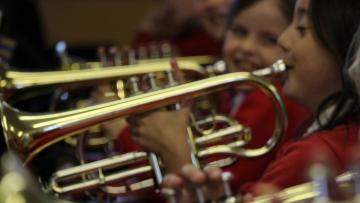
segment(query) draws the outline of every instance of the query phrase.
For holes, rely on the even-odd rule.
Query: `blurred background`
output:
[[[147,12],[153,10],[161,4],[165,0],[76,0],[38,0],[37,7],[39,12],[40,22],[43,26],[42,30],[44,35],[45,42],[48,47],[52,47],[57,41],[62,40],[66,41],[71,47],[84,48],[94,46],[101,44],[112,44],[120,46],[132,42],[133,36]]]
[[[16,50],[11,60],[11,64],[22,69],[37,69],[48,66],[52,66],[58,63],[57,59],[54,55],[54,45],[61,40],[65,41],[68,45],[68,50],[71,55],[92,59],[96,56],[96,47],[102,45],[115,45],[120,47],[131,43],[135,33],[144,19],[147,13],[162,4],[165,0],[134,0],[130,1],[122,0],[18,0],[0,0],[0,9],[3,10],[3,16],[2,23],[0,27],[0,33],[4,36],[12,38],[16,43]]]

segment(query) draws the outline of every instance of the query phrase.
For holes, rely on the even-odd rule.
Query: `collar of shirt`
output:
[[[319,119],[315,119],[314,121],[307,130],[303,137],[306,137],[318,130],[320,129],[320,124],[321,123],[326,123],[330,118],[335,109],[336,106],[335,105],[331,105],[324,111],[320,114]],[[320,123],[318,122],[320,121]]]

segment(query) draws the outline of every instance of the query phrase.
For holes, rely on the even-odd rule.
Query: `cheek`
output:
[[[341,81],[336,70],[331,68],[330,64],[327,66],[321,66],[315,62],[313,63],[302,63],[302,66],[297,66],[295,70],[291,70],[288,75],[285,94],[291,98],[308,107],[315,111],[318,106],[325,98],[339,90],[341,87]]]
[[[231,52],[232,48],[230,44],[226,42],[227,43],[224,43],[222,51],[223,55],[224,58],[227,59],[232,51]]]
[[[223,54],[224,58],[230,58],[232,54],[234,54],[238,48],[238,44],[237,40],[235,40],[231,37],[226,37],[223,47]]]
[[[293,75],[293,72],[288,72],[284,90],[285,95],[291,98],[294,98],[295,94],[294,96],[294,89],[296,89],[296,84],[295,79]]]
[[[284,93],[286,97],[293,99],[303,105],[307,106],[307,98],[306,98],[308,94],[307,91],[308,90],[306,86],[302,80],[301,77],[299,77],[292,72],[289,72],[288,75],[287,81],[286,81],[284,89]]]

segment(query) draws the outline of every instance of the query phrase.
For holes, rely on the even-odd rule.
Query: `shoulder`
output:
[[[325,161],[332,165],[336,168],[340,170],[346,165],[347,157],[347,151],[352,148],[359,143],[358,136],[359,124],[352,124],[350,125],[343,125],[339,126],[334,129],[325,131],[316,132],[308,135],[304,138],[300,140],[287,145],[283,147],[280,151],[278,155],[283,159],[300,160],[303,162],[311,163],[321,161]]]
[[[315,148],[320,148],[323,146],[336,145],[345,146],[349,144],[351,144],[358,140],[358,133],[360,125],[358,124],[350,124],[348,125],[341,125],[331,130],[325,130],[317,132],[312,133],[307,135],[303,138],[296,142],[294,142],[290,145],[286,147],[289,149],[296,148],[304,148],[308,149]]]
[[[303,139],[301,140],[303,143],[320,142],[321,142],[329,144],[344,145],[351,144],[358,140],[358,136],[360,124],[343,124],[345,125],[340,125],[330,130],[325,130],[317,132],[312,133],[308,135]]]
[[[295,141],[282,146],[275,159],[267,168],[259,182],[254,184],[245,185],[243,189],[246,192],[254,192],[254,188],[260,183],[272,184],[280,188],[284,188],[308,181],[307,172],[314,163],[321,162],[331,167],[338,174],[344,172],[348,163],[347,157],[348,153],[346,151],[353,147],[350,145],[358,145],[357,137],[359,126],[357,123],[352,125],[342,125],[330,131],[323,131],[314,133],[298,141]]]

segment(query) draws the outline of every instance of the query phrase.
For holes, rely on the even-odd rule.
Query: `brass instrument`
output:
[[[231,73],[184,84],[133,96],[122,100],[110,102],[80,109],[51,114],[32,114],[20,111],[12,107],[4,101],[1,102],[1,120],[8,147],[17,152],[26,165],[30,164],[34,157],[46,148],[57,142],[87,129],[95,125],[124,116],[130,116],[142,112],[170,105],[183,100],[188,100],[233,86],[246,83],[261,88],[271,99],[277,116],[273,135],[265,145],[257,149],[248,149],[244,147],[249,138],[248,131],[243,131],[235,142],[228,144],[223,144],[205,148],[201,144],[216,141],[228,135],[220,131],[217,135],[198,137],[190,137],[190,142],[196,156],[200,158],[204,156],[221,153],[247,157],[255,157],[263,155],[273,149],[278,142],[287,126],[287,119],[285,107],[275,87],[265,79],[256,75],[263,76],[284,71],[285,67],[282,62],[278,62],[271,67],[252,73],[245,72]],[[130,177],[150,171],[151,167],[147,165],[143,167],[132,169],[127,167],[147,158],[144,152],[132,152],[127,154],[114,156],[106,159],[55,172],[51,184],[51,191],[58,193],[64,193],[90,189],[95,187],[102,186]],[[35,79],[35,75],[29,76],[28,83],[24,80],[17,80],[10,73],[8,78],[13,78],[16,85],[11,85],[7,82],[3,83],[8,87],[20,87],[32,84],[46,84],[53,83],[55,81]],[[90,70],[89,74],[73,75],[72,80],[81,81],[97,78],[112,77],[109,72],[101,77]],[[124,192],[137,190],[144,188],[143,184],[135,184],[128,186],[124,186]],[[240,124],[231,129],[236,132],[245,129]],[[144,180],[145,188],[154,184]],[[63,77],[61,82],[69,82]],[[127,71],[138,74],[132,70],[123,70]],[[115,171],[121,166],[121,170]],[[70,185],[62,185],[70,182]]]
[[[137,76],[143,76],[151,72],[162,74],[158,78],[166,78],[165,73],[170,70],[169,58],[164,59],[140,60],[135,64],[104,67],[100,62],[89,62],[84,65],[87,69],[81,69],[75,68],[80,64],[74,62],[68,70],[32,72],[27,72],[10,70],[4,62],[0,64],[1,75],[0,78],[0,91],[4,99],[13,103],[26,100],[30,98],[49,93],[53,94],[49,107],[50,111],[55,111],[59,99],[58,97],[65,92],[80,88],[89,87],[93,86],[102,82],[109,84],[114,82],[113,92],[104,94],[115,95],[117,99],[121,99],[125,97],[125,86],[122,80],[126,78]],[[200,64],[207,64],[214,60],[210,56],[197,56],[195,57],[180,57],[178,60],[179,67],[189,76],[198,79],[208,77],[208,75],[214,73],[214,69],[206,69]],[[101,137],[93,137],[86,140],[92,146],[104,145],[109,142],[109,138]],[[73,146],[77,143],[76,139],[69,138],[65,141]],[[41,91],[34,91],[34,88],[42,88]]]

